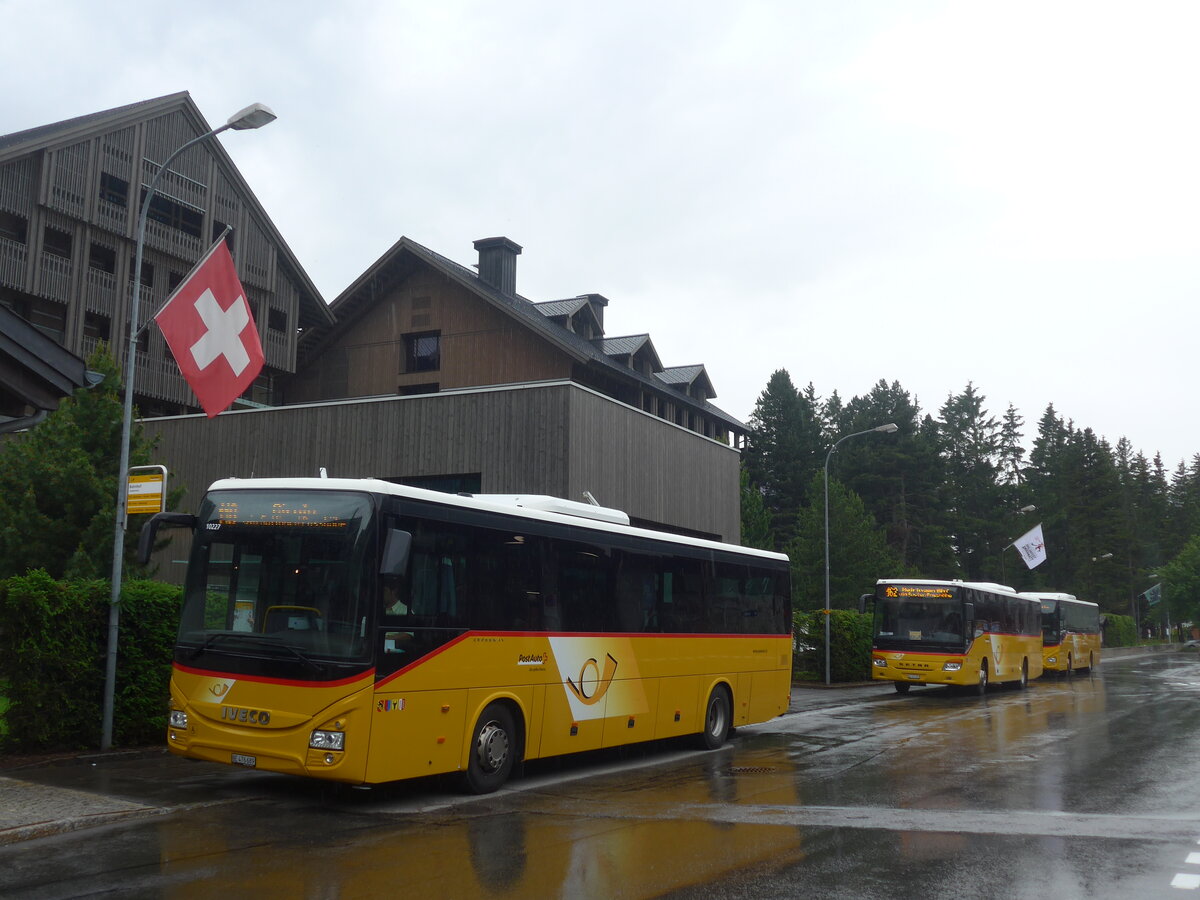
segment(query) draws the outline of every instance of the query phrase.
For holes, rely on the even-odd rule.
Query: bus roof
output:
[[[224,478],[211,483],[208,491],[261,490],[298,490],[363,492],[390,495],[453,507],[497,512],[516,517],[550,522],[609,533],[635,536],[785,562],[789,560],[785,554],[700,538],[631,526],[627,514],[619,510],[540,495],[452,494],[370,478],[291,477],[287,478]]]
[[[1078,599],[1075,595],[1059,592],[1022,592],[1020,595],[1041,601],[1051,601],[1071,603],[1098,607],[1097,603]]]
[[[953,587],[963,587],[999,593],[1005,593],[1018,594],[1012,587],[996,583],[980,582],[966,582],[959,580],[920,579],[903,578],[905,579],[878,579],[877,585],[886,584],[929,585]]]

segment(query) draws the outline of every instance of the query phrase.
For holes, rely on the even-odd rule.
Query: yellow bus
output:
[[[1004,585],[955,581],[894,579],[878,581],[874,595],[872,679],[893,682],[898,693],[906,693],[913,684],[949,685],[974,688],[981,696],[992,682],[1010,682],[1020,689],[1042,674],[1043,665],[1039,602]]]
[[[1078,671],[1090,671],[1100,662],[1101,640],[1099,608],[1096,603],[1079,600],[1072,594],[1052,592],[1023,592],[1024,596],[1040,601],[1041,613],[1044,669],[1056,672],[1064,672],[1069,676]]]
[[[146,558],[160,526],[191,526],[193,537],[172,674],[167,744],[179,756],[363,785],[458,771],[471,791],[496,790],[523,761],[688,734],[709,749],[722,745],[732,727],[765,721],[786,711],[790,699],[791,633],[788,559],[780,554],[633,527],[621,511],[541,496],[451,495],[369,479],[222,479],[211,486],[196,515],[160,513],[144,529],[139,553]]]

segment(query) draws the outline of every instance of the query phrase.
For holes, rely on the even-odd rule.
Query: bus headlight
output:
[[[334,731],[314,730],[311,735],[309,744],[310,748],[321,750],[331,750],[340,751],[344,750],[345,736],[345,732]]]
[[[188,728],[188,715],[186,711],[173,709],[169,711],[169,726],[174,729],[185,730]]]
[[[877,667],[886,667],[887,663],[885,659],[881,658],[873,658],[873,664]]]
[[[1057,664],[1057,656],[1050,656],[1052,657],[1047,657],[1046,662],[1049,664]]]
[[[946,662],[943,666],[943,671],[953,672],[954,671],[960,671],[962,667],[962,662]]]

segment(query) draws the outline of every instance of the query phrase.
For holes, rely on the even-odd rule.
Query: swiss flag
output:
[[[210,419],[228,408],[252,383],[263,367],[264,357],[258,333],[226,243],[223,237],[196,266],[163,307],[154,317],[183,374]]]

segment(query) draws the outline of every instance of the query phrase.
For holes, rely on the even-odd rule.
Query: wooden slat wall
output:
[[[740,541],[740,455],[730,447],[644,413],[640,413],[589,391],[579,390],[572,393],[570,427],[568,499],[581,500],[583,491],[590,491],[602,505],[620,508],[638,518],[718,535],[720,539],[734,544]]]
[[[227,413],[210,420],[200,416],[145,420],[145,434],[160,438],[153,462],[168,466],[171,485],[187,489],[180,509],[194,512],[208,484],[221,477],[317,476],[323,466],[331,477],[398,477],[480,473],[484,493],[539,493],[579,500],[587,489],[603,504],[621,508],[636,518],[714,534],[734,543],[738,540],[738,453],[728,448],[567,382],[531,386]],[[176,579],[180,573],[163,570],[163,577]]]

